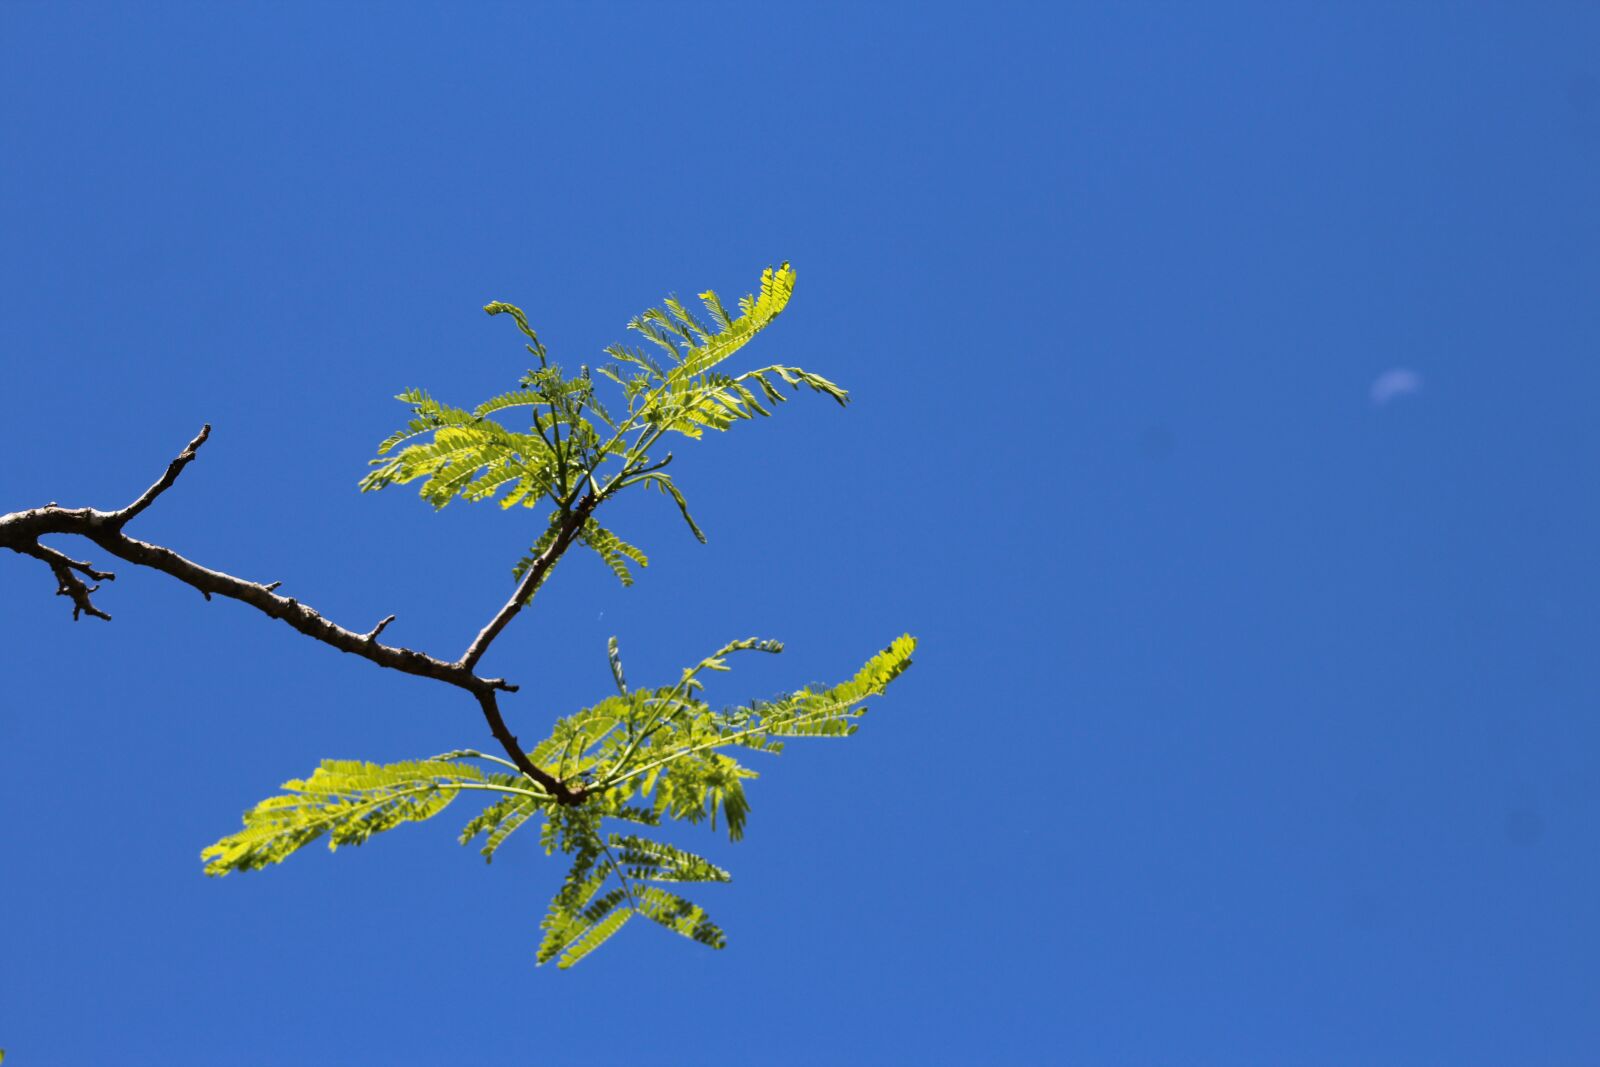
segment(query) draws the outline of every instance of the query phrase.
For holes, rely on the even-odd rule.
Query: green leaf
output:
[[[584,523],[578,538],[582,543],[596,552],[618,578],[625,587],[631,586],[635,581],[628,566],[629,559],[641,567],[648,567],[648,558],[643,551],[623,540],[591,518]]]
[[[856,721],[867,711],[862,702],[880,693],[911,665],[916,640],[909,635],[902,635],[873,657],[848,681],[822,691],[803,689],[770,703],[739,709],[752,724],[743,728],[752,738],[797,737],[839,737],[852,735],[858,727]]]
[[[420,495],[440,509],[459,494],[470,500],[489,499],[505,485],[518,482],[517,499],[532,491],[542,495],[554,488],[556,458],[549,447],[536,436],[511,432],[490,419],[480,419],[451,408],[456,413],[448,420],[422,430],[433,429],[431,442],[412,444],[388,456],[372,461],[375,468],[362,482],[364,492],[422,480]],[[381,456],[415,427],[433,417],[419,404],[419,418],[380,445]]]
[[[655,471],[645,477],[656,484],[659,490],[669,495],[677,505],[684,520],[694,535],[702,544],[707,543],[707,538],[689,513],[685,499],[670,477]]]
[[[515,321],[520,331],[530,339],[530,349],[543,360],[545,353],[545,348],[530,325],[523,311],[514,305],[508,303],[495,301],[485,306],[484,311],[491,316],[504,313],[510,314]]]
[[[460,843],[464,845],[480,834],[486,834],[485,843],[480,850],[486,862],[492,862],[493,856],[503,842],[529,819],[545,810],[552,801],[524,795],[513,795],[502,798],[486,808],[464,826],[459,836]]]
[[[730,757],[714,752],[689,752],[668,762],[654,785],[656,810],[673,818],[693,823],[708,819],[713,830],[717,829],[719,811],[731,840],[736,841],[742,838],[750,806],[743,787],[743,780],[757,777],[757,773],[744,767]]]
[[[226,837],[202,851],[208,875],[220,876],[236,870],[252,870],[279,863],[304,846],[327,835],[330,849],[343,845],[359,845],[373,835],[406,822],[422,821],[435,815],[454,799],[462,782],[484,782],[484,772],[470,764],[444,760],[412,761],[387,765],[327,759],[307,780],[292,780],[283,784],[287,794],[266,799],[244,815],[245,830]]]
[[[637,912],[672,931],[697,942],[719,950],[726,947],[726,938],[723,931],[707,917],[703,908],[658,887],[650,886],[638,889]]]
[[[613,911],[602,921],[588,925],[581,935],[567,944],[558,963],[558,968],[567,969],[579,962],[618,932],[635,915],[631,909]]]
[[[725,870],[696,855],[667,844],[634,835],[612,834],[609,840],[610,845],[617,850],[617,858],[630,878],[662,882],[731,882],[731,875]]]
[[[774,320],[786,307],[793,290],[794,272],[788,262],[776,269],[767,268],[761,277],[759,296],[747,296],[740,301],[742,315],[736,320],[730,319],[713,291],[700,295],[720,328],[715,334],[691,319],[675,299],[667,301],[669,313],[654,308],[631,321],[629,326],[681,360],[669,375],[669,380],[685,381],[710,369],[728,358]]]
[[[629,694],[623,669],[620,659],[617,637],[611,636],[608,640],[608,660],[614,680],[620,694],[625,697]]]
[[[594,853],[582,852],[578,857],[561,890],[553,899],[541,926],[545,933],[536,953],[536,962],[542,964],[550,961],[588,930],[592,923],[585,915],[591,909],[591,903],[613,873],[609,867],[594,869]],[[620,904],[626,897],[626,892],[618,887],[602,900],[601,914]]]

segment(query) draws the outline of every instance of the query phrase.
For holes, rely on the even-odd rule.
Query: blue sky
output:
[[[639,585],[623,591],[590,559],[569,560],[484,664],[524,685],[506,711],[524,737],[607,691],[604,639],[619,636],[633,681],[664,678],[734,635],[780,636],[790,651],[718,681],[729,701],[844,675],[898,632],[922,639],[917,663],[850,742],[796,745],[754,783],[748,839],[698,841],[736,877],[705,900],[732,940],[721,954],[635,926],[571,973],[533,968],[538,918],[562,871],[525,838],[487,868],[442,819],[331,856],[319,848],[262,874],[206,880],[196,856],[251,804],[325,757],[400,759],[489,741],[474,708],[452,691],[341,656],[245,609],[126,566],[99,598],[116,621],[73,623],[42,566],[0,558],[0,1045],[20,1064],[421,1064],[486,1059],[674,1063],[1578,1063],[1600,1045],[1600,765],[1594,411],[1600,331],[1600,10],[1593,5],[618,5],[84,5],[8,2],[0,11],[0,356],[9,415],[0,507],[126,504],[205,421],[216,427],[198,462],[130,532],[293,594],[354,629],[394,612],[393,641],[453,655],[500,602],[535,519],[354,491],[372,448],[405,414],[389,396],[414,384],[466,404],[511,387],[527,361],[509,325],[478,310],[494,298],[524,305],[559,360],[587,361],[666,292],[747,292],[765,264],[794,261],[795,301],[748,358],[801,363],[852,389],[849,411],[813,398],[680,453],[676,468],[711,543],[696,545],[660,498],[618,503],[615,527],[653,556]]]

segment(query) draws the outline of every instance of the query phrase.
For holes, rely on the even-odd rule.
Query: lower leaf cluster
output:
[[[732,642],[684,672],[676,685],[628,691],[613,642],[612,671],[619,693],[557,722],[550,736],[527,755],[562,781],[583,786],[583,801],[564,805],[507,761],[466,749],[430,759],[389,764],[328,760],[307,779],[285,782],[283,794],[268,798],[244,815],[244,828],[202,851],[210,875],[265,868],[326,836],[330,849],[361,844],[376,833],[435,816],[465,791],[494,796],[460,831],[463,845],[482,837],[481,853],[488,862],[513,832],[537,818],[542,848],[571,857],[569,868],[543,919],[537,962],[569,967],[584,959],[637,915],[712,949],[725,947],[726,936],[701,907],[665,887],[728,882],[728,872],[695,853],[642,834],[609,830],[607,822],[658,828],[663,819],[725,826],[731,841],[742,837],[750,810],[743,783],[757,775],[728,753],[741,749],[778,753],[787,737],[844,737],[856,730],[867,699],[880,693],[910,665],[915,640],[899,637],[846,682],[824,689],[804,688],[772,701],[715,710],[701,698],[701,673],[728,670],[727,657],[741,651],[778,652],[781,644],[752,638]]]

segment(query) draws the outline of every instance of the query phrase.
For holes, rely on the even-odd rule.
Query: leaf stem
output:
[[[733,743],[739,738],[776,729],[803,725],[865,700],[865,698],[832,703],[828,706],[816,709],[779,726],[760,725],[731,733],[720,735],[715,739],[677,751],[612,777],[608,777],[593,787],[592,791],[603,791],[643,774],[654,768],[703,750],[722,747]],[[626,763],[619,759],[617,766],[622,768]]]

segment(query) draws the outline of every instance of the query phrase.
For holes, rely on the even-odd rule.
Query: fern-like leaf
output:
[[[695,751],[670,760],[654,783],[654,800],[658,811],[675,819],[695,823],[708,819],[712,830],[718,829],[719,813],[731,840],[736,841],[742,838],[750,807],[742,782],[757,777],[757,772],[746,768],[730,757],[711,751]]]
[[[486,835],[486,840],[480,851],[486,862],[491,862],[495,853],[504,841],[531,818],[545,810],[551,801],[524,795],[513,795],[502,798],[486,808],[464,826],[459,836],[460,843],[464,845],[480,834]]]
[[[544,936],[536,952],[536,962],[543,964],[553,959],[588,930],[592,923],[587,917],[596,896],[613,874],[609,867],[594,868],[599,851],[586,849],[579,852],[560,890],[553,899],[541,926]],[[610,904],[601,909],[602,913],[621,903],[626,896],[625,891],[617,889],[612,891]]]
[[[684,496],[669,476],[657,471],[644,476],[645,480],[654,483],[660,491],[670,496],[677,506],[684,520],[697,540],[703,544],[707,542],[706,536],[690,514]]]
[[[588,923],[581,935],[564,945],[558,965],[559,969],[567,969],[579,962],[612,937],[634,916],[632,908],[612,910],[603,920]],[[613,904],[621,891],[617,890],[603,899],[604,903]]]
[[[669,352],[680,361],[667,377],[681,381],[686,381],[709,370],[729,357],[774,320],[785,309],[793,290],[795,273],[787,262],[777,269],[768,268],[763,272],[758,296],[747,296],[740,301],[742,315],[736,320],[729,317],[713,291],[701,295],[717,324],[717,332],[713,333],[693,320],[675,300],[668,300],[668,310],[652,309],[630,322],[630,327]]]
[[[519,329],[530,339],[529,350],[544,362],[546,355],[546,349],[529,323],[524,313],[519,307],[503,302],[495,301],[485,306],[484,311],[491,316],[502,314],[511,314]]]
[[[767,739],[785,737],[841,737],[853,734],[866,710],[863,701],[880,694],[911,665],[916,640],[909,635],[902,635],[873,657],[848,681],[821,691],[803,689],[779,700],[750,708],[738,709],[752,724],[740,728],[745,740],[765,743]]]
[[[682,936],[716,949],[723,949],[726,945],[725,933],[706,916],[704,909],[674,894],[654,886],[638,888],[636,910],[642,915]]]
[[[626,542],[591,518],[586,521],[579,534],[579,540],[585,545],[595,551],[618,578],[625,587],[631,586],[635,581],[627,562],[631,560],[642,568],[648,566],[648,558],[642,550]]]
[[[608,842],[616,851],[617,860],[630,878],[662,882],[728,882],[732,877],[727,871],[694,854],[664,843],[634,835],[611,834]]]
[[[202,851],[207,874],[218,876],[237,870],[252,870],[278,863],[306,845],[327,835],[330,849],[362,843],[375,834],[406,822],[421,821],[438,813],[455,798],[463,782],[483,782],[484,772],[470,764],[446,760],[412,761],[386,765],[348,761],[327,760],[307,779],[283,783],[287,794],[266,799],[244,815],[245,828]]]
[[[656,886],[638,883],[727,882],[729,874],[701,857],[666,844],[632,835],[612,834],[604,844],[598,836],[598,816],[593,813],[552,817],[550,825],[560,825],[550,840],[574,853],[574,862],[540,926],[545,933],[535,957],[540,964],[559,958],[558,968],[572,967],[617,933],[634,914],[640,914],[690,939],[720,950],[727,943],[724,935],[699,906]]]

